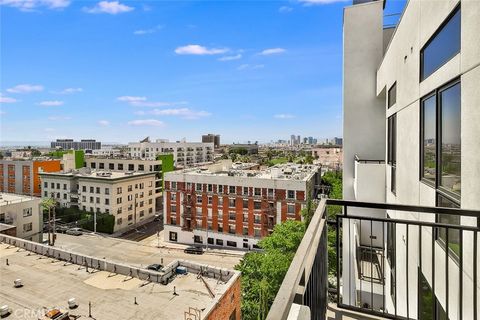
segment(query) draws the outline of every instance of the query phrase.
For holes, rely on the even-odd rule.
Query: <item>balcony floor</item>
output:
[[[327,320],[375,320],[386,319],[386,318],[369,315],[361,313],[343,309],[337,308],[336,304],[329,304],[327,308]]]

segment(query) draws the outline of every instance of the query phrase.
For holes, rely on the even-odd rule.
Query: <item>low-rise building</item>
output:
[[[55,141],[51,142],[51,148],[55,149],[58,148],[64,149],[66,150],[70,149],[79,150],[90,150],[101,149],[101,142],[99,142],[93,139],[83,139],[79,141],[75,141],[72,139],[58,139]]]
[[[316,159],[314,163],[333,169],[341,169],[343,161],[343,152],[342,148],[336,147],[322,147],[318,148],[314,148],[311,150],[312,156]]]
[[[61,160],[44,159],[22,160],[2,159],[0,162],[0,192],[4,192],[35,196],[40,196],[41,192],[40,180],[38,175],[40,171],[45,172],[57,172],[61,170]]]
[[[152,160],[157,158],[158,155],[165,154],[172,154],[173,156],[175,166],[180,167],[189,167],[201,163],[212,162],[214,155],[214,143],[212,142],[207,143],[178,141],[179,142],[170,142],[167,140],[158,139],[154,142],[150,142],[147,138],[143,141],[135,143],[129,143],[129,150],[130,156],[143,159],[148,159]]]
[[[206,320],[229,319],[241,319],[241,311],[240,272],[185,260],[175,260],[165,265],[158,271],[148,270],[146,264],[130,263],[123,258],[118,256],[111,260],[102,254],[86,255],[73,250],[39,244],[6,235],[0,233],[0,256],[9,258],[12,263],[2,263],[0,267],[2,278],[0,285],[0,298],[2,302],[2,312],[9,311],[8,319],[44,319],[47,312],[55,315],[55,319],[95,318],[105,320],[132,319],[200,319]],[[23,287],[16,287],[11,284],[20,279]],[[160,263],[152,259],[152,263]]]
[[[114,233],[154,217],[155,213],[155,172],[112,172],[101,170],[92,170],[85,168],[65,173],[41,173],[42,189],[42,197],[55,199],[61,207],[76,207],[84,211],[108,214],[115,216]]]
[[[164,169],[162,160],[130,158],[95,157],[94,157],[87,157],[85,160],[86,167],[91,169],[106,170],[114,172],[148,172],[155,173],[155,193],[156,211],[161,210],[163,185],[163,174],[165,171],[169,171],[168,164],[167,164]]]
[[[33,197],[6,193],[0,193],[0,223],[15,226],[16,230],[16,236],[20,238],[26,239],[38,242],[42,242],[42,216],[40,206],[41,199],[37,197]]]
[[[259,239],[271,233],[275,225],[289,219],[302,220],[301,211],[305,206],[308,200],[316,197],[316,185],[319,179],[319,167],[312,165],[284,164],[261,170],[245,170],[233,166],[231,162],[225,161],[207,167],[181,170],[165,174],[164,210],[165,236],[166,241],[215,246],[225,246],[234,248],[249,249],[255,248]]]

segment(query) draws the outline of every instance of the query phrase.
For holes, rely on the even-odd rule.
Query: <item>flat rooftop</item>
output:
[[[74,264],[70,264],[28,252],[2,243],[0,247],[0,305],[8,305],[13,311],[9,318],[34,319],[40,318],[47,310],[57,308],[69,311],[70,315],[80,316],[79,319],[88,319],[88,304],[92,303],[92,318],[105,320],[132,319],[184,319],[184,313],[190,307],[200,309],[204,315],[214,307],[217,300],[211,297],[204,283],[194,274],[178,275],[167,285],[152,283],[122,275],[114,275],[104,271],[88,271]],[[226,283],[214,279],[203,277],[217,298],[222,295],[228,290]],[[75,298],[79,308],[68,310],[68,302],[69,298]],[[21,279],[24,286],[20,288],[14,288],[13,284],[15,279]],[[8,258],[9,265],[5,264]],[[174,287],[177,294],[174,296]]]
[[[239,177],[275,180],[293,180],[306,181],[310,179],[313,175],[319,171],[320,167],[316,165],[306,165],[290,163],[280,164],[260,170],[248,170],[253,164],[248,164],[240,165],[236,164],[230,165],[222,165],[222,163],[217,163],[210,166],[206,166],[201,168],[191,168],[167,173],[167,175],[186,175],[209,176]]]
[[[32,197],[30,196],[17,194],[7,193],[0,193],[0,206],[6,206],[6,205],[18,203],[32,201],[39,201],[40,199],[36,197]]]
[[[73,177],[94,179],[109,180],[124,179],[122,178],[136,177],[148,175],[154,175],[156,172],[140,172],[136,171],[128,172],[115,171],[105,170],[89,170],[89,168],[83,168],[79,170],[75,170],[68,172],[41,172],[40,175],[45,176]]]

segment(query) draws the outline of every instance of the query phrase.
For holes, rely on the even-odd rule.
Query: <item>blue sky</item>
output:
[[[342,136],[341,92],[342,76],[342,8],[350,2],[330,0],[270,1],[109,1],[28,0],[0,0],[1,36],[0,86],[1,98],[1,141],[48,141],[55,138],[95,138],[103,141],[126,142],[139,140],[143,137],[198,140],[203,133],[220,133],[224,142],[286,139],[293,133],[304,136],[325,137]],[[401,12],[404,0],[387,2],[386,14]]]

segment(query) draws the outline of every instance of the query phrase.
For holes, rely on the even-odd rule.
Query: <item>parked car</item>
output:
[[[146,269],[159,272],[164,267],[160,264],[152,264],[146,267],[148,268]]]
[[[190,246],[185,249],[184,252],[188,254],[203,254],[204,252],[202,247],[196,246]]]
[[[82,228],[70,228],[72,229],[68,229],[65,233],[69,235],[78,236],[82,235],[83,233],[81,229]]]

